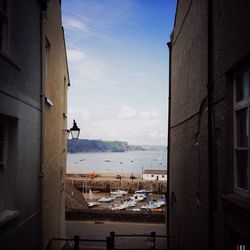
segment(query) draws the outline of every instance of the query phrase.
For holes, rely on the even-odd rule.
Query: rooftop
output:
[[[143,174],[156,174],[163,175],[167,175],[167,170],[151,170],[148,169],[144,170]]]

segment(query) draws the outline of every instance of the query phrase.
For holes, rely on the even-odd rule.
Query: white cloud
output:
[[[160,116],[158,110],[155,108],[150,108],[152,109],[140,112],[140,116],[143,118],[147,119],[158,118]]]
[[[142,111],[144,112],[140,112],[140,116],[143,118],[150,118],[151,116],[151,112],[149,111]]]
[[[70,109],[68,117],[68,128],[72,127],[72,123],[73,119],[76,119],[77,124],[81,130],[80,138],[89,139],[115,140],[126,141],[130,144],[141,144],[162,145],[166,144],[167,136],[167,122],[159,119],[141,119],[141,117],[135,115],[137,114],[136,110],[126,105],[123,106],[123,112],[125,109],[128,119],[123,119],[116,117],[112,114],[108,115],[102,115],[103,109],[96,110],[95,107],[88,107],[85,109]]]
[[[127,119],[135,117],[137,115],[137,111],[131,107],[127,105],[123,105],[121,108],[121,110],[119,114],[117,116],[118,118],[123,119]]]
[[[111,72],[112,72],[111,66],[106,62],[99,59],[95,58],[95,56],[91,55],[87,52],[82,52],[77,49],[69,49],[69,60],[72,60],[73,62],[69,64],[69,68],[71,80],[72,85],[76,86],[80,86],[88,88],[95,86],[106,85],[104,86],[110,85],[115,83],[114,76]]]
[[[67,49],[67,57],[69,61],[78,61],[84,58],[85,57],[83,52],[79,50],[75,49]]]
[[[79,30],[86,33],[89,33],[89,30],[87,26],[82,22],[73,18],[69,17],[65,17],[64,16],[63,21],[65,28],[76,30]]]
[[[157,118],[160,116],[159,112],[156,108],[152,108],[151,111],[152,117]]]
[[[167,129],[163,122],[156,121],[152,122],[149,120],[144,121],[137,119],[132,120],[128,120],[106,119],[108,120],[97,121],[88,123],[84,122],[84,131],[81,138],[95,139],[112,140],[117,140],[126,141],[130,144],[165,144],[166,142]]]
[[[77,118],[80,117],[81,121],[86,122],[86,121],[90,121],[92,117],[91,116],[90,111],[85,109],[69,109],[68,112],[69,117],[68,120],[68,126],[71,126],[72,121]]]
[[[151,145],[166,145],[167,135],[167,122],[160,116],[157,118],[152,118],[158,112],[156,108],[152,108],[147,111],[142,111],[151,116],[152,119],[142,119],[140,114],[143,113],[125,104],[120,108],[120,112],[117,116],[117,111],[115,109],[109,109],[109,113],[104,106],[101,108],[97,105],[88,105],[83,108],[71,108],[68,112],[68,128],[72,127],[72,123],[73,119],[76,119],[77,124],[81,130],[80,138],[89,139],[115,140],[126,141],[130,144]]]

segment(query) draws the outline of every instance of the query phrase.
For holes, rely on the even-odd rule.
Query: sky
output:
[[[173,27],[176,4],[176,0],[62,0],[62,17],[65,34],[67,54],[71,86],[68,90],[68,128],[72,128],[73,118],[81,130],[80,139],[93,139],[126,141],[131,145],[167,145],[167,109],[168,87],[168,48],[166,44],[169,40]]]

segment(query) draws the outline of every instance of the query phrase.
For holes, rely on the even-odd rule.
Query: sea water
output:
[[[93,172],[98,173],[102,173],[106,174],[113,173],[121,175],[128,174],[141,174],[145,169],[149,169],[166,170],[167,168],[166,151],[163,150],[159,151],[136,151],[118,152],[78,153],[70,154],[69,152],[67,155],[67,173],[91,173]]]

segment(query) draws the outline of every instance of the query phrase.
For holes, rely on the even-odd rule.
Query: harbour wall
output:
[[[108,194],[111,190],[120,189],[128,190],[129,192],[130,193],[134,193],[136,190],[145,189],[157,194],[165,194],[167,189],[167,182],[165,181],[149,181],[143,180],[139,178],[132,180],[128,178],[124,178],[124,180],[118,180],[114,178],[94,178],[94,179],[82,177],[76,177],[68,176],[67,175],[66,182],[71,184],[75,187],[80,191],[84,192],[88,192],[90,188],[93,191],[107,192]]]
[[[165,223],[165,214],[160,212],[146,211],[142,211],[138,212],[122,210],[116,211],[105,209],[67,209],[65,215],[66,220],[88,220],[93,221],[91,220],[100,221],[122,221],[126,222],[157,223]]]

